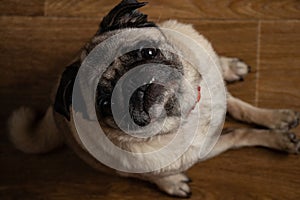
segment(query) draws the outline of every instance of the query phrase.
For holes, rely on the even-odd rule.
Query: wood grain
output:
[[[0,144],[1,175],[0,184],[0,198],[3,200],[20,199],[37,200],[35,199],[63,200],[76,199],[81,200],[90,199],[94,200],[99,199],[122,199],[129,200],[140,199],[144,200],[153,199],[174,199],[162,194],[152,185],[148,183],[132,179],[125,179],[104,174],[95,171],[85,164],[67,148],[59,149],[52,153],[44,155],[26,155],[16,150],[2,137]],[[300,176],[299,166],[300,160],[298,156],[281,154],[263,149],[256,149],[252,148],[229,152],[211,160],[196,165],[189,170],[188,174],[193,180],[191,186],[193,193],[192,199],[202,199],[206,200],[217,199],[297,199],[300,195],[299,187],[300,181],[297,177]]]
[[[299,39],[300,31],[300,21],[287,21],[285,22],[262,22],[261,39],[261,57],[259,74],[258,103],[260,107],[276,108],[280,108],[284,109],[289,108],[300,111],[300,84],[299,80],[300,74],[300,37]],[[296,130],[300,137],[300,126]]]
[[[0,15],[4,16],[5,15],[9,15],[28,16],[40,16],[44,15],[44,6],[45,0],[0,0]]]
[[[45,108],[49,102],[49,97],[51,90],[64,67],[74,58],[76,54],[89,38],[97,31],[98,21],[81,19],[57,19],[21,17],[0,17],[0,57],[1,61],[0,74],[0,78],[1,82],[0,87],[1,104],[4,108],[1,112],[1,117],[6,119],[11,110],[22,105],[33,106],[39,108]]]
[[[93,17],[102,18],[106,14],[116,5],[121,1],[117,0],[108,1],[100,0],[75,0],[71,1],[67,0],[46,0],[46,16],[81,17]],[[171,18],[176,16],[187,17],[192,17],[198,14],[198,9],[193,6],[188,0],[183,0],[178,3],[177,1],[169,0],[151,0],[148,5],[141,10],[147,13],[151,13],[151,19],[160,19]]]
[[[242,0],[223,0],[221,1],[217,0],[191,0],[192,3],[199,9],[201,18],[216,19],[270,19],[300,19],[300,1],[296,0]]]
[[[300,37],[299,39],[300,31],[300,22],[296,21],[289,21],[285,22],[262,22],[261,39],[261,56],[259,78],[259,105],[274,108],[279,106],[283,108],[287,107],[296,109],[300,111],[300,58]]]
[[[297,0],[255,0],[251,1],[245,0],[183,0],[179,1],[169,0],[151,0],[148,6],[142,9],[146,13],[151,14],[150,18],[159,19],[177,18],[188,19],[266,19],[300,19],[300,2]],[[118,0],[107,1],[99,0],[75,0],[71,1],[67,0],[46,0],[46,12],[47,16],[81,17],[103,17],[104,13],[108,12],[112,6],[119,2]]]
[[[6,136],[5,124],[9,113],[14,109],[22,105],[27,105],[42,110],[48,105],[50,92],[54,82],[79,49],[95,33],[100,20],[119,0],[106,1],[102,0],[44,0],[32,0],[0,0],[0,60],[0,102],[1,106],[0,121],[0,200],[18,199],[27,200],[47,199],[60,200],[76,199],[80,200],[119,199],[140,199],[144,200],[155,199],[173,199],[161,193],[151,184],[136,180],[110,176],[95,171],[84,163],[66,147],[44,155],[26,155],[13,148]],[[218,53],[228,56],[239,57],[252,66],[253,71],[243,82],[230,85],[229,89],[234,95],[253,104],[257,98],[259,106],[271,108],[293,108],[300,111],[300,86],[299,82],[300,72],[300,15],[300,1],[296,0],[225,0],[221,1],[211,0],[151,0],[149,5],[142,9],[156,22],[171,18],[176,18],[183,22],[194,24],[196,29],[210,40]],[[191,186],[193,193],[192,199],[224,200],[239,199],[283,199],[294,200],[300,198],[300,157],[257,148],[250,148],[228,152],[218,157],[196,165],[187,172],[193,180]],[[243,126],[231,120],[226,126]],[[300,127],[295,132],[300,134]]]

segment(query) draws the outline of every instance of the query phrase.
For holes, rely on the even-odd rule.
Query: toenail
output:
[[[297,140],[297,138],[295,134],[293,133],[289,133],[289,138],[292,142],[296,142]]]

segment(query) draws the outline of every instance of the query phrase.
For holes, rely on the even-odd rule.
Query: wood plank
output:
[[[1,103],[3,107],[1,114],[2,119],[8,115],[13,109],[22,105],[27,105],[39,108],[44,108],[49,102],[49,97],[51,90],[64,67],[73,59],[78,51],[95,32],[97,30],[98,22],[94,20],[76,19],[63,19],[11,17],[0,17],[0,59],[2,60],[0,70],[0,87]]]
[[[2,16],[7,15],[26,16],[43,16],[44,14],[44,10],[45,0],[0,0],[0,12]]]
[[[261,32],[261,56],[259,76],[258,99],[259,106],[271,108],[288,108],[300,111],[300,84],[299,80],[300,74],[300,48],[299,50],[300,42],[300,21],[286,21],[278,22],[274,21],[272,22],[263,22]],[[300,126],[295,130],[300,133]]]
[[[80,17],[96,17],[101,18],[108,12],[112,9],[114,5],[118,4],[119,0],[105,1],[98,1],[90,0],[76,1],[78,0],[72,1],[65,0],[61,1],[51,0],[48,1],[46,0],[45,11],[45,16],[49,16]]]
[[[300,19],[300,1],[296,0],[251,0],[253,1],[245,0],[224,0],[220,1],[216,0],[191,0],[191,2],[201,11],[200,18],[217,19],[271,19]]]
[[[1,123],[6,120],[7,114],[14,108],[23,104],[43,108],[48,104],[48,98],[51,88],[59,73],[73,57],[77,51],[93,34],[97,28],[98,19],[90,19],[0,17],[0,69]],[[93,170],[81,161],[68,148],[63,148],[49,154],[41,155],[26,155],[14,149],[5,136],[6,130],[1,127],[0,132],[0,199],[8,200],[13,199],[56,199],[60,200],[75,199],[168,199],[174,199],[159,193],[153,185],[140,181],[115,177],[99,173]],[[252,148],[228,152],[216,158],[194,166],[188,173],[193,180],[191,184],[193,194],[192,199],[298,199],[300,195],[300,173],[299,169],[300,161],[300,156],[280,154],[268,150]],[[261,40],[261,60],[259,86],[259,105],[272,108],[291,107],[299,110],[299,66],[300,27],[298,21],[285,22],[263,22]],[[257,22],[185,20],[194,24],[198,30],[211,40],[216,50],[221,54],[240,57],[252,66],[254,70],[244,83],[240,83],[230,86],[230,90],[237,96],[249,102],[253,102],[256,70]]]
[[[46,0],[46,12],[45,10],[47,16],[74,17],[94,17],[101,18],[107,14],[112,8],[120,2],[120,0],[105,1],[93,0],[75,0],[71,1],[65,0]],[[192,18],[198,14],[198,9],[189,2],[189,0],[182,0],[180,4],[176,1],[170,0],[153,0],[146,6],[141,10],[146,13],[149,14],[150,18],[155,20],[173,18],[176,16]]]
[[[267,106],[272,108],[280,106],[281,108],[288,107],[300,110],[300,85],[299,81],[300,73],[300,48],[299,50],[300,42],[300,23],[297,21],[291,21],[287,22],[262,22],[261,41],[261,57],[259,79],[259,106]]]
[[[251,1],[243,0],[228,0],[220,1],[214,0],[210,1],[206,0],[183,0],[179,2],[171,0],[151,0],[149,5],[142,9],[142,10],[150,15],[151,19],[167,19],[171,18],[180,19],[248,19],[252,20],[255,19],[300,19],[300,2],[297,0],[266,0],[262,1],[258,0]],[[75,0],[71,1],[67,0],[46,0],[46,14],[49,16],[82,17],[102,17],[115,5],[121,1],[117,0],[108,1],[90,0]]]

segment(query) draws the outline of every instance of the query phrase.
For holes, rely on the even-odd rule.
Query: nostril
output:
[[[150,122],[151,122],[149,117],[147,116],[149,115],[140,115],[139,117],[133,116],[132,116],[134,123],[141,127],[144,127],[150,124]]]
[[[141,127],[147,126],[151,121],[150,117],[145,110],[144,107],[145,91],[147,87],[146,85],[143,86],[138,88],[133,94],[130,99],[129,106],[130,116],[134,123],[135,124]]]

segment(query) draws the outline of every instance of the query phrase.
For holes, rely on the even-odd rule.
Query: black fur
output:
[[[148,3],[144,2],[139,2],[135,0],[123,0],[123,1],[111,10],[108,15],[104,17],[102,23],[101,21],[100,27],[97,33],[97,35],[101,34],[105,32],[121,29],[126,28],[135,28],[152,27],[156,27],[155,23],[147,21],[147,15],[146,15],[136,10],[146,5]]]
[[[72,103],[72,95],[74,83],[80,66],[81,65],[80,61],[77,61],[72,64],[65,69],[62,75],[59,86],[57,91],[55,100],[54,105],[54,111],[55,111],[62,115],[69,120],[70,120],[70,112],[69,108]]]

